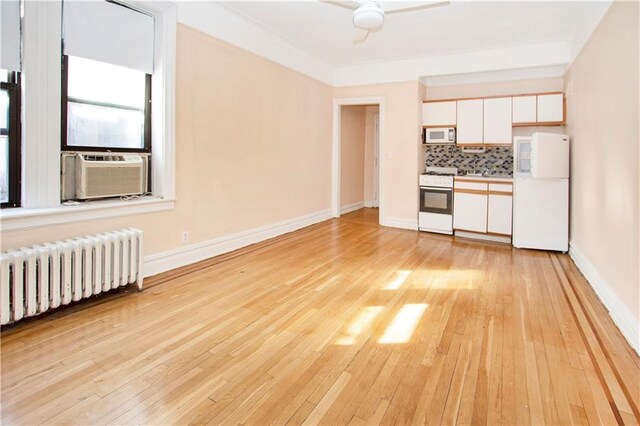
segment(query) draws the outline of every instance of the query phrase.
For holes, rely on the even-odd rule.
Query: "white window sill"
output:
[[[116,217],[170,210],[174,208],[175,199],[147,198],[128,201],[112,200],[97,201],[68,206],[64,205],[50,208],[26,208],[6,209],[0,212],[0,230],[5,231],[32,229],[54,225]]]

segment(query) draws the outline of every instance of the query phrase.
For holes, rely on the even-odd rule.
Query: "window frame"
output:
[[[9,82],[0,82],[0,89],[6,90],[9,95],[9,128],[7,133],[9,146],[8,165],[8,201],[0,204],[0,209],[21,207],[21,151],[21,76],[19,72],[10,72]]]
[[[61,150],[64,152],[84,151],[97,152],[116,152],[151,153],[152,147],[152,126],[151,121],[152,97],[152,75],[147,73],[145,76],[145,99],[144,118],[143,141],[143,148],[137,148],[102,147],[92,146],[76,146],[67,144],[68,122],[68,106],[69,102],[68,91],[68,74],[69,70],[68,59],[68,55],[62,54],[61,65]],[[139,111],[139,109],[129,107],[103,103],[80,100],[72,100],[72,102],[81,104],[108,107],[118,109]]]

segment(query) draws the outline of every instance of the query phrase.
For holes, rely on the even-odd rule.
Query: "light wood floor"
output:
[[[2,332],[2,424],[202,423],[247,424],[544,424],[637,424],[640,420],[640,363],[568,257],[377,226],[377,211],[367,208],[215,260],[205,269],[84,309],[39,319]]]

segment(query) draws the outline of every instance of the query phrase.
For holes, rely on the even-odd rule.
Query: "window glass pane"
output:
[[[145,98],[145,84],[146,74],[143,72],[87,59],[68,56],[68,98],[72,99],[132,107],[143,109]]]
[[[0,202],[4,203],[8,202],[9,194],[9,157],[8,153],[9,149],[8,130],[9,98],[8,92],[5,90],[0,90]]]
[[[143,72],[87,59],[68,56],[68,67],[67,92],[68,97],[67,118],[67,146],[104,148],[109,149],[130,148],[141,149],[145,147],[144,143],[146,74]]]
[[[0,136],[0,202],[4,203],[8,202],[9,175],[8,171],[9,167],[8,159],[9,159],[8,153],[8,149],[9,145],[7,136]]]
[[[0,82],[9,82],[9,71],[2,69],[0,69]]]
[[[71,146],[85,146],[111,148],[144,148],[144,115],[143,111],[105,107],[87,104],[68,102],[68,121],[67,144]]]
[[[6,131],[8,129],[9,113],[9,96],[8,91],[4,90],[0,90],[0,132]]]

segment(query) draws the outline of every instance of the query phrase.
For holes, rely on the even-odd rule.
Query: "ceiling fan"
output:
[[[370,32],[376,32],[381,29],[385,18],[385,14],[393,14],[413,11],[441,6],[449,4],[449,0],[415,1],[398,1],[350,0],[326,0],[322,2],[353,10],[353,26],[356,31],[354,39],[354,43],[361,43],[366,40]]]

